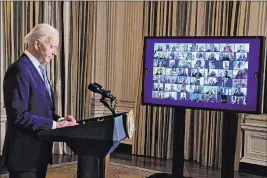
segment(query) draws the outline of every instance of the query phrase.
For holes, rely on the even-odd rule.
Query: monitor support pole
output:
[[[173,149],[172,168],[172,174],[160,173],[153,174],[153,175],[148,178],[184,178],[184,174],[183,176],[184,170],[184,150],[185,130],[185,123],[186,109],[184,108],[174,108],[174,113],[173,132]]]
[[[186,109],[182,108],[175,108],[174,111],[173,137],[173,147],[172,170],[172,174],[158,173],[152,175],[148,178],[186,178],[183,174],[184,166],[184,153],[185,127],[185,123]],[[228,111],[224,111],[223,116],[223,124],[222,147],[222,161],[221,178],[234,178],[234,163],[236,143],[238,117],[238,115],[236,112]]]
[[[174,120],[173,139],[173,151],[172,170],[172,177],[175,178],[182,178],[185,176],[183,175],[184,169],[184,150],[185,130],[185,123],[186,109],[184,108],[175,108],[174,113]]]
[[[236,146],[237,132],[238,119],[238,115],[236,112],[228,111],[224,111],[223,114],[223,127],[222,146],[222,161],[221,178],[234,178],[234,163]]]

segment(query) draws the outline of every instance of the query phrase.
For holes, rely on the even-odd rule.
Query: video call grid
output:
[[[184,100],[200,102],[225,103],[246,105],[247,95],[247,84],[248,78],[247,74],[248,68],[248,64],[249,44],[231,43],[154,43],[153,80],[153,85],[152,98],[163,99]]]

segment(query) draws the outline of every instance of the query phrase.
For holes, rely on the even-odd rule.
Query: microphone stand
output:
[[[107,173],[110,157],[109,153],[108,155],[100,157],[90,156],[82,156],[78,155],[78,166],[77,173],[79,178],[86,178],[93,177],[104,178]],[[115,112],[116,104],[116,97],[112,97],[110,98],[103,95],[101,96],[100,102],[111,111],[113,115],[116,115],[116,110]],[[108,98],[110,99],[110,106],[105,99]],[[103,121],[104,119],[100,120],[97,121]]]
[[[108,108],[112,113],[114,115],[116,115],[116,110],[115,112],[116,104],[116,100],[117,100],[115,96],[113,99],[110,99],[110,106],[107,102],[107,101],[104,100],[107,98],[102,95],[101,99],[100,100],[101,103],[105,105],[104,106]]]

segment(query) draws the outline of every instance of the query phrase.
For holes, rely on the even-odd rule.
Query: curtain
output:
[[[250,15],[250,2],[211,1],[195,2],[144,2],[144,14],[143,25],[144,36],[241,36],[248,35],[248,28],[249,24],[248,20]],[[136,102],[136,108],[135,112],[136,116],[136,131],[134,136],[133,149],[133,154],[150,156],[160,158],[172,158],[173,120],[175,116],[172,108],[166,107],[145,106],[141,105],[142,75],[142,66],[140,72],[138,92]],[[195,110],[187,109],[186,114],[185,147],[185,159],[190,160],[195,160],[204,166],[221,167],[222,130],[222,112],[214,111]],[[238,168],[241,136],[240,138],[240,123],[238,129],[236,156],[236,168]],[[243,114],[239,114],[239,124],[243,118]]]
[[[56,26],[60,31],[61,38],[59,55],[47,68],[56,96],[57,113],[64,115],[70,114],[79,119],[88,118],[92,115],[110,114],[99,102],[97,96],[90,96],[86,88],[90,81],[96,81],[112,91],[118,99],[118,111],[126,111],[135,107],[136,131],[132,142],[133,154],[165,158],[172,158],[172,131],[174,115],[172,108],[164,107],[147,107],[141,105],[142,75],[142,57],[143,37],[148,35],[163,36],[194,36],[207,35],[211,36],[260,35],[266,36],[266,12],[267,7],[266,2],[212,1],[193,2],[175,1],[133,2],[28,2],[6,2],[0,1],[0,8],[1,19],[0,23],[1,37],[0,41],[1,71],[0,79],[2,85],[2,77],[8,65],[15,61],[24,50],[23,38],[36,23],[46,22]],[[202,165],[220,167],[221,157],[222,112],[199,111],[187,109],[186,114],[185,151],[185,159],[198,161]],[[236,167],[238,167],[240,156],[241,139],[240,121],[238,127],[236,155]],[[70,154],[70,150],[61,143],[55,146],[55,152]],[[4,108],[1,95],[1,110]],[[240,114],[239,120],[243,119],[243,114]]]
[[[94,20],[93,16],[94,10],[94,2],[36,2],[31,2],[24,1],[20,2],[1,2],[1,27],[3,31],[3,35],[1,35],[1,58],[3,66],[3,71],[1,71],[1,76],[3,75],[9,65],[19,58],[25,49],[25,46],[23,40],[25,35],[38,23],[47,23],[59,30],[60,36],[59,49],[57,57],[47,65],[48,76],[51,81],[55,95],[56,111],[60,116],[72,115],[78,120],[90,118],[90,96],[87,87],[91,80],[91,71],[93,35],[92,36]],[[72,154],[69,148],[62,143],[56,143],[54,146],[54,152],[62,154]],[[1,103],[4,101],[1,97]]]

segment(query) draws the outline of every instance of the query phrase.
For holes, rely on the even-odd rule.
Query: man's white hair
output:
[[[42,23],[43,24],[38,24],[25,36],[24,41],[27,44],[34,42],[35,40],[39,40],[43,42],[46,42],[48,39],[48,37],[52,37],[56,39],[60,38],[59,37],[59,33],[58,30],[54,28],[54,27],[48,24]]]

